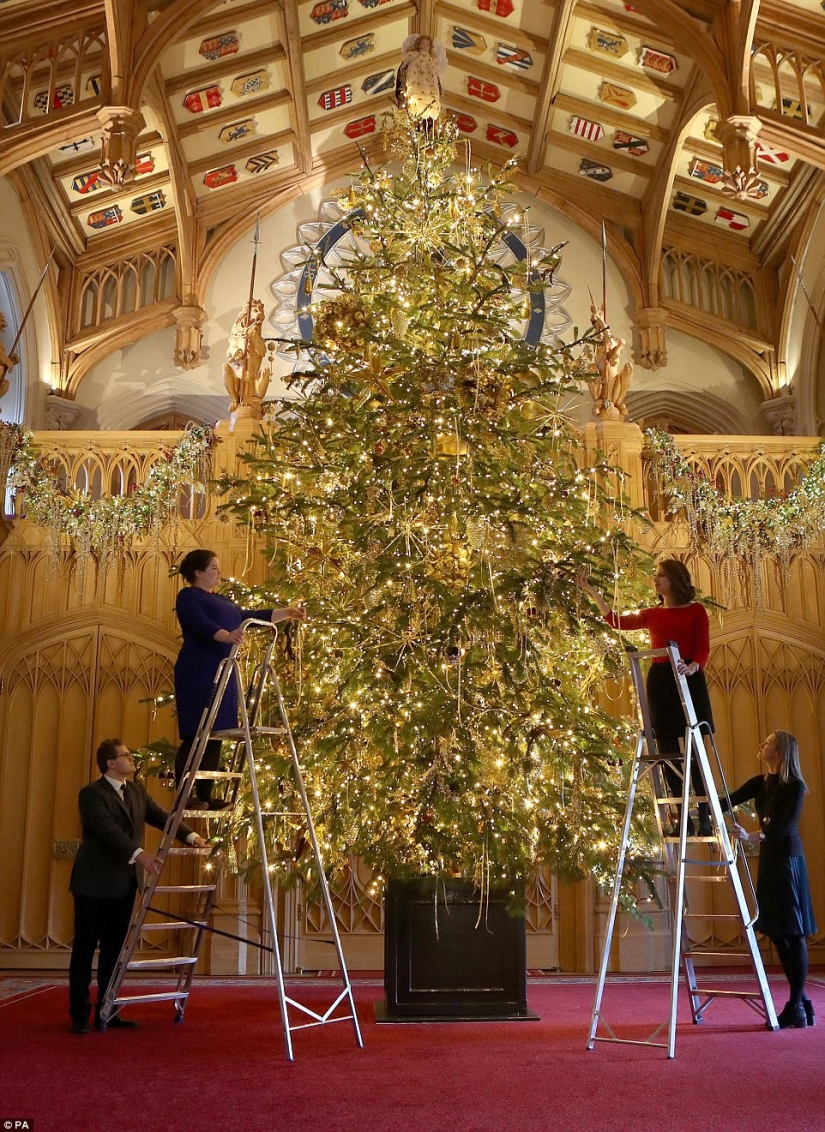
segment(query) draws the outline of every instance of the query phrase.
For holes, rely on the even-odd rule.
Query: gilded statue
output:
[[[604,310],[591,299],[591,323],[596,334],[596,340],[593,350],[593,361],[598,376],[588,382],[593,402],[593,415],[601,420],[623,421],[629,416],[625,400],[633,375],[633,364],[629,361],[622,365],[622,354],[626,344],[624,339],[613,336],[605,320]]]
[[[260,419],[263,415],[262,403],[268,389],[271,378],[271,365],[267,355],[267,346],[262,334],[264,310],[261,300],[254,299],[247,303],[234,322],[230,336],[224,372],[225,387],[231,399],[229,412]]]
[[[0,399],[9,391],[9,382],[7,378],[9,371],[15,367],[19,362],[19,356],[14,352],[8,353],[0,341]],[[0,313],[0,332],[6,328],[6,321],[4,316]]]

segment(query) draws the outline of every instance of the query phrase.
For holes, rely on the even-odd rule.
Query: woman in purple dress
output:
[[[177,596],[176,613],[182,630],[183,644],[175,664],[174,677],[178,724],[181,741],[175,760],[175,781],[179,785],[203,711],[207,705],[220,661],[229,655],[232,647],[243,640],[242,621],[251,618],[276,622],[289,619],[304,619],[305,610],[295,607],[270,610],[243,610],[227,597],[214,592],[222,579],[218,557],[210,550],[198,549],[188,552],[178,569],[187,585]],[[230,680],[213,725],[214,731],[238,727],[237,691],[234,681]],[[210,809],[222,808],[224,802],[211,800],[213,780],[197,779],[195,785],[195,797],[190,799],[189,808]],[[201,761],[201,770],[216,770],[220,761],[221,742],[210,739]]]

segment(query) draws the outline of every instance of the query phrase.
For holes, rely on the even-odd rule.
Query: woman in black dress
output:
[[[807,936],[816,931],[806,866],[798,825],[807,788],[801,775],[797,739],[787,732],[775,731],[760,744],[759,755],[768,773],[755,776],[729,795],[732,807],[754,799],[760,828],[750,833],[737,823],[733,824],[732,833],[738,840],[758,843],[760,848],[757,887],[758,915],[754,928],[769,937],[777,952],[790,987],[790,999],[778,1017],[780,1028],[803,1028],[815,1022],[813,1005],[804,992],[808,969]],[[727,809],[727,799],[721,799],[723,809]]]

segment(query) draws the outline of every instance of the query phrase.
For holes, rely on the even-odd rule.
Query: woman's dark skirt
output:
[[[757,883],[758,918],[754,926],[757,931],[770,937],[790,935],[811,935],[817,930],[810,892],[806,863],[803,855],[787,856],[783,854],[767,852],[763,843],[760,853]]]
[[[678,739],[684,739],[687,724],[675,676],[669,663],[653,663],[647,672],[646,687],[653,728],[660,750],[674,752],[678,750]],[[712,711],[704,672],[700,669],[696,674],[687,676],[687,682],[698,721],[707,723],[714,730]]]

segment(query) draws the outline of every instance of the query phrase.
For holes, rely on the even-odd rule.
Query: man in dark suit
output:
[[[82,826],[82,840],[72,871],[70,886],[75,906],[75,932],[69,971],[69,1000],[72,1033],[89,1033],[90,993],[94,952],[99,945],[97,1004],[95,1010],[95,1029],[107,1029],[99,1020],[99,1011],[129,927],[137,885],[136,865],[148,876],[159,874],[161,863],[158,857],[141,848],[146,823],[163,830],[169,815],[149,796],[142,784],[127,780],[136,770],[131,752],[118,738],[102,741],[95,755],[102,777],[81,789],[78,799]],[[193,846],[205,847],[208,842],[181,823],[177,838]],[[125,1020],[116,1013],[108,1020],[108,1028],[135,1028],[138,1023]]]

